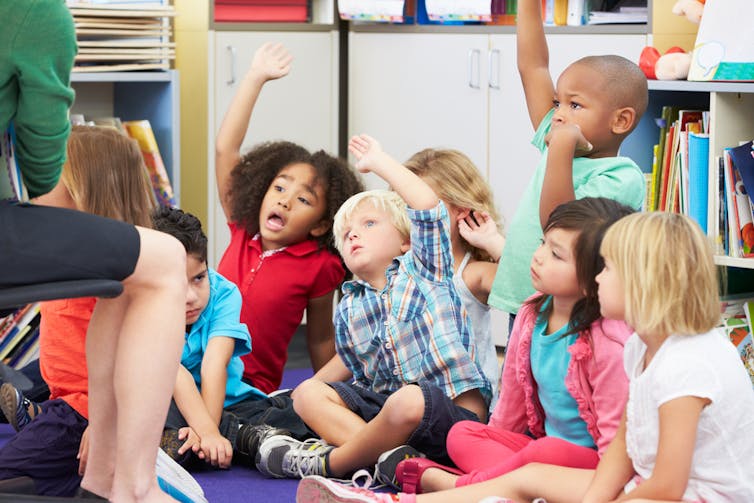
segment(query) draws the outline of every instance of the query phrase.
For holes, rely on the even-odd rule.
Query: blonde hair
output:
[[[676,334],[694,334],[707,332],[719,323],[720,309],[715,268],[710,244],[698,225],[686,216],[665,212],[636,213],[623,218],[611,226],[605,236],[601,246],[601,253],[605,259],[611,261],[623,283],[625,296],[625,321],[640,334],[654,334],[665,336]]]
[[[333,231],[335,245],[338,251],[342,252],[344,228],[348,225],[354,212],[365,203],[371,203],[374,207],[385,211],[390,217],[392,224],[407,241],[410,237],[410,224],[407,213],[407,206],[405,202],[396,192],[385,190],[370,190],[353,195],[343,203],[334,216]]]
[[[119,220],[144,227],[152,228],[151,212],[155,206],[154,196],[139,147],[135,141],[112,128],[85,126],[73,126],[67,146],[67,159],[61,175],[62,182],[68,190],[77,208],[82,211]]]
[[[438,193],[438,197],[447,204],[462,209],[487,212],[496,223],[498,228],[502,232],[502,223],[494,202],[494,198],[492,190],[477,168],[469,158],[461,152],[456,150],[424,149],[411,157],[405,164],[408,169],[420,177],[431,182],[435,187]],[[488,253],[469,244],[462,236],[461,241],[466,251],[471,253],[475,260],[491,260]]]

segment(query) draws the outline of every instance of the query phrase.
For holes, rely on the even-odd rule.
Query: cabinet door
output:
[[[400,160],[404,160],[417,151],[428,147],[457,149],[468,155],[482,171],[486,171],[487,118],[486,71],[487,35],[378,33],[350,32],[349,37],[349,134],[366,133],[378,139],[386,150]],[[383,183],[371,174],[365,182],[371,187],[384,187]]]
[[[324,149],[332,153],[338,153],[338,34],[334,32],[210,32],[210,51],[213,56],[210,66],[210,116],[213,121],[210,128],[209,192],[210,208],[210,264],[217,264],[229,241],[229,235],[224,214],[218,201],[214,171],[214,138],[239,84],[249,67],[254,53],[264,42],[271,41],[283,43],[293,56],[292,71],[285,78],[267,83],[256,104],[242,149],[243,152],[262,141],[287,140],[300,144],[311,150]]]

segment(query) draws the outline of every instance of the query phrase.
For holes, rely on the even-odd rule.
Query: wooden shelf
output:
[[[71,82],[164,82],[168,82],[172,81],[177,73],[177,70],[169,70],[165,71],[135,72],[83,72],[71,74]]]
[[[741,268],[750,269],[754,269],[754,258],[738,258],[720,255],[716,255],[714,258],[715,264],[722,266],[734,267]]]
[[[734,93],[738,92],[743,93],[754,93],[754,82],[730,82],[708,81],[703,82],[691,81],[667,80],[648,80],[649,90],[660,91],[687,92],[711,92]]]

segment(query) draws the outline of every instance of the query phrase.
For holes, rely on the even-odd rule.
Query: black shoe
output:
[[[106,501],[106,499],[98,495],[79,486],[79,487],[74,495],[75,498],[80,499],[88,499]]]
[[[236,441],[236,450],[243,455],[248,457],[253,466],[259,447],[263,441],[275,435],[283,435],[290,436],[290,432],[285,429],[272,426],[265,424],[254,425],[250,424],[244,424],[239,430]]]
[[[185,468],[190,463],[193,452],[190,448],[182,454],[178,452],[181,446],[185,443],[185,439],[180,441],[179,436],[179,431],[174,429],[165,429],[163,432],[160,443],[160,448],[172,459]]]

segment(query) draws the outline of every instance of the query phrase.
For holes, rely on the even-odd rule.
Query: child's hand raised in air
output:
[[[470,210],[466,215],[459,215],[457,222],[460,235],[472,246],[486,251],[489,255],[495,259],[499,259],[501,255],[505,243],[505,239],[498,229],[496,223],[488,213]]]
[[[359,172],[366,173],[376,171],[383,166],[387,157],[378,141],[367,135],[363,134],[353,136],[349,142],[349,151],[356,157],[357,161],[355,165]]]
[[[256,50],[248,73],[260,79],[264,82],[281,78],[288,74],[291,68],[292,56],[282,44],[269,42],[264,44]]]
[[[592,152],[593,148],[592,144],[585,138],[579,126],[575,124],[565,123],[553,123],[551,130],[545,137],[544,142],[550,147],[556,143],[565,142],[571,142],[574,147],[574,157],[579,157],[584,156]]]

